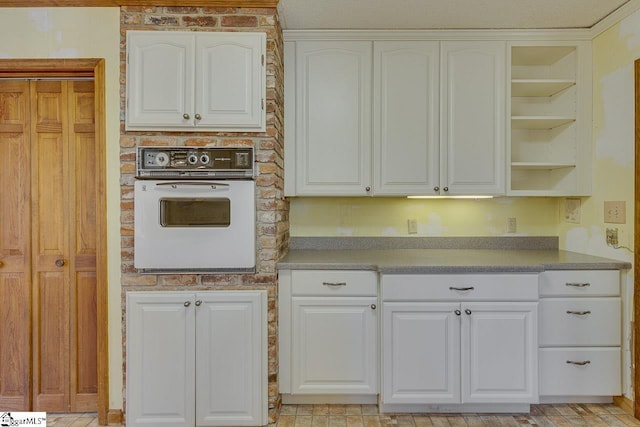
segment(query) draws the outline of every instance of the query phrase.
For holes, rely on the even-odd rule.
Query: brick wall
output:
[[[284,199],[283,186],[283,50],[282,33],[275,8],[236,8],[130,6],[121,8],[121,115],[120,159],[121,175],[121,233],[123,314],[124,310],[124,295],[131,290],[205,290],[228,289],[264,289],[268,290],[269,348],[269,420],[275,422],[279,405],[277,341],[277,287],[276,262],[288,249],[288,204]],[[134,213],[133,187],[135,168],[135,150],[138,145],[219,146],[255,146],[258,171],[256,182],[257,211],[256,274],[232,274],[142,275],[137,273],[133,265]],[[124,128],[126,59],[126,30],[257,31],[267,33],[267,94],[266,98],[267,116],[267,130],[263,133],[126,132]]]

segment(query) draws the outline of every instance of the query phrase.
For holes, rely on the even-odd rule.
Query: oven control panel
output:
[[[253,147],[241,147],[237,148],[223,147],[137,147],[137,178],[187,178],[191,179],[200,178],[254,178],[254,154]]]

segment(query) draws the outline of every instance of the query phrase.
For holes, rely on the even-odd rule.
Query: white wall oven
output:
[[[134,266],[142,273],[251,272],[255,272],[255,203],[254,156],[253,148],[137,147],[137,169],[134,195],[135,201]]]

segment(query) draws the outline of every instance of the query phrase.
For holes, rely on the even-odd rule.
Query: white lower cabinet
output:
[[[127,381],[127,403],[126,420],[127,426],[165,426],[180,427],[246,425],[267,425],[267,314],[266,291],[232,291],[172,292],[127,292]]]
[[[382,337],[383,344],[382,391],[381,401],[384,405],[405,404],[495,404],[534,403],[538,402],[537,317],[537,275],[436,275],[388,276],[382,275],[383,306]],[[531,301],[500,301],[509,294],[508,287],[510,283],[525,289],[521,297]],[[493,296],[494,301],[484,302]],[[499,293],[504,286],[505,293]]]
[[[285,403],[296,403],[295,396],[305,396],[306,402],[313,403],[329,402],[325,396],[352,395],[362,395],[375,396],[378,392],[378,353],[377,276],[373,271],[296,270],[292,271],[280,271],[279,277],[280,337],[280,387]]]
[[[622,338],[621,321],[620,274],[618,270],[572,270],[568,271],[547,271],[540,274],[540,395],[542,401],[578,401],[587,398],[616,396],[622,394],[621,351]]]

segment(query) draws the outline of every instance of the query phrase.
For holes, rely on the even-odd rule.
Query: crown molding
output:
[[[607,16],[590,28],[590,30],[592,39],[596,37],[602,33],[637,11],[640,10],[640,0],[631,0],[612,13]]]
[[[0,7],[110,7],[133,6],[155,6],[178,7],[239,7],[262,8],[276,8],[279,0],[156,0],[155,2],[151,0],[0,0]]]

